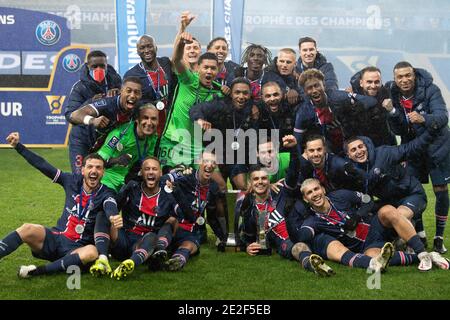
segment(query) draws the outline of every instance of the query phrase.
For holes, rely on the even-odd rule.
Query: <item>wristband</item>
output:
[[[91,123],[89,123],[91,119],[95,118],[89,115],[86,115],[83,120],[83,122],[85,125],[89,125]]]

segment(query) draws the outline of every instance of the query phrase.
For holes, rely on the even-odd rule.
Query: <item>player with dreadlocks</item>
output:
[[[282,88],[286,87],[283,80],[278,75],[271,71],[266,71],[263,69],[270,64],[272,59],[272,55],[269,49],[261,45],[251,43],[243,52],[241,60],[241,67],[235,69],[234,77],[227,79],[229,84],[236,77],[245,77],[250,81],[253,101],[258,102],[261,98],[261,88],[266,82],[273,81],[279,83]]]

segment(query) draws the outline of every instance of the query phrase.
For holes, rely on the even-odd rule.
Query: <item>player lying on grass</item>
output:
[[[394,252],[392,244],[386,241],[389,237],[392,230],[384,225],[386,220],[382,212],[372,216],[369,211],[368,201],[363,200],[365,195],[354,191],[339,190],[326,194],[325,189],[317,179],[306,179],[301,186],[301,192],[305,201],[309,206],[309,215],[303,223],[300,231],[304,234],[298,238],[303,241],[309,241],[318,234],[325,233],[339,241],[350,250],[331,252],[329,247],[332,242],[324,242],[318,252],[323,256],[346,265],[365,268],[369,267],[373,263],[371,257],[379,256],[383,251],[388,250],[383,260],[391,265],[408,265],[420,262],[418,270],[425,271],[430,269],[432,263],[442,269],[449,269],[449,261],[436,252],[429,253],[423,252],[418,255],[405,253],[401,251]],[[379,269],[382,270],[386,269],[387,263]]]
[[[0,259],[15,251],[21,244],[25,243],[30,247],[34,257],[51,261],[51,263],[36,267],[35,265],[21,266],[17,275],[22,278],[65,271],[68,267],[73,265],[83,267],[96,259],[98,254],[94,244],[94,228],[96,216],[102,211],[108,217],[116,216],[118,212],[116,203],[112,191],[100,183],[104,170],[104,160],[96,154],[89,155],[84,158],[80,174],[65,173],[51,165],[42,158],[30,151],[20,143],[20,137],[18,132],[13,132],[6,139],[11,146],[34,167],[40,171],[54,182],[59,184],[65,189],[65,204],[62,214],[54,228],[48,228],[38,224],[26,223],[8,235],[0,241]]]

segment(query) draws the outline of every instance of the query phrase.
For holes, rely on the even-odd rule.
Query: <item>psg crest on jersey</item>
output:
[[[67,54],[63,59],[62,63],[64,70],[65,70],[72,73],[77,71],[80,69],[81,63],[81,59],[75,54]]]
[[[35,34],[37,39],[40,43],[44,45],[49,46],[56,44],[59,40],[61,36],[61,29],[59,25],[55,22],[50,20],[45,20],[38,24]]]

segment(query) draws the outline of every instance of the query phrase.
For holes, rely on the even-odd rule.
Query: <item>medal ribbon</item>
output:
[[[143,152],[142,154],[141,152],[138,135],[137,134],[137,130],[135,126],[134,131],[134,133],[138,155],[139,161],[142,162],[146,155],[148,151],[148,137],[145,137],[145,140]]]
[[[97,193],[97,192],[91,195],[89,199],[88,203],[84,208],[83,205],[83,188],[82,186],[80,191],[79,198],[79,202],[77,207],[77,211],[78,219],[82,221],[87,212],[91,208],[89,208],[91,205]],[[81,213],[80,212],[80,207],[82,208]],[[86,210],[87,208],[88,210]]]

